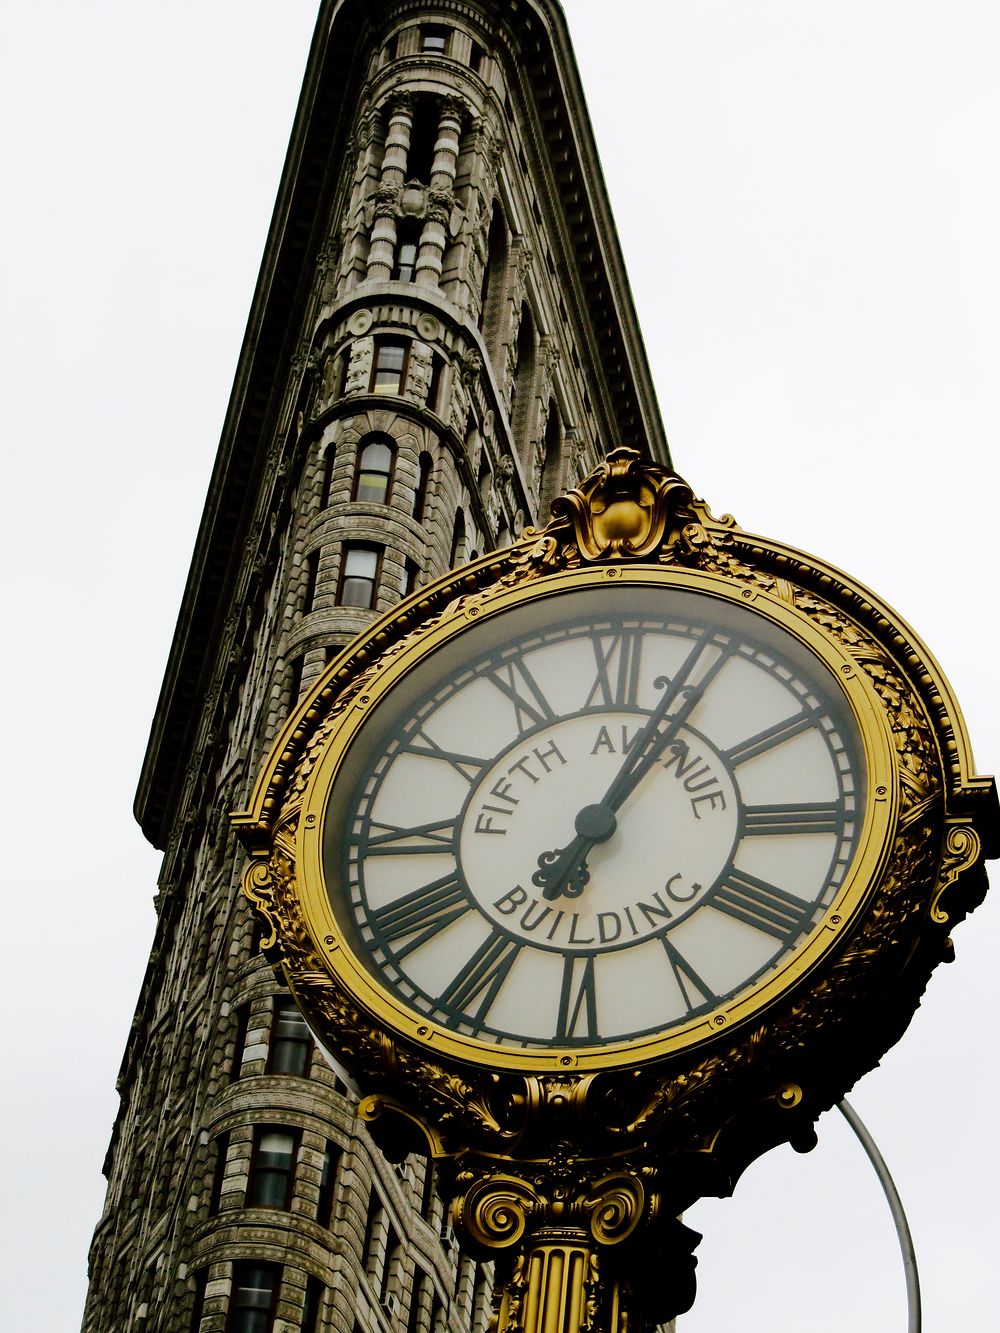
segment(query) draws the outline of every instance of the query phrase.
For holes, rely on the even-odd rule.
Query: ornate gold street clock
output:
[[[813,559],[713,518],[678,476],[621,448],[553,508],[553,522],[412,597],[336,661],[287,726],[238,825],[252,857],[244,888],[272,931],[266,943],[316,1033],[358,1080],[362,1115],[390,1154],[419,1149],[437,1156],[464,1244],[502,1264],[501,1329],[535,1329],[558,1300],[569,1328],[665,1320],[693,1299],[690,1233],[672,1219],[698,1195],[728,1192],[747,1163],[780,1140],[809,1146],[813,1121],[880,1057],[908,1023],[931,969],[949,953],[948,929],[980,901],[999,823],[993,781],[975,777],[960,714],[935,663],[903,624],[863,588]]]

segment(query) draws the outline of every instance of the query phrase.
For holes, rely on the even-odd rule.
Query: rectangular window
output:
[[[241,1076],[250,1014],[250,1006],[248,1003],[239,1006],[236,1011],[236,1026],[231,1077],[234,1081]]]
[[[374,606],[381,552],[379,548],[363,546],[345,546],[340,588],[338,599],[339,605],[369,608]]]
[[[391,394],[398,395],[401,391],[406,362],[407,342],[385,338],[378,338],[376,342],[370,391],[375,394]]]
[[[209,1207],[209,1213],[213,1216],[218,1212],[226,1170],[229,1141],[229,1132],[223,1132],[216,1137],[215,1144],[215,1161]]]
[[[291,1202],[295,1156],[298,1144],[298,1134],[288,1129],[262,1126],[256,1129],[245,1203],[246,1207],[274,1208],[287,1210]]]
[[[236,1261],[233,1266],[233,1279],[226,1333],[272,1333],[279,1280],[280,1266],[256,1261]]]
[[[289,709],[293,708],[298,701],[301,691],[305,659],[304,654],[295,658],[291,663],[289,669]]]
[[[275,1002],[268,1056],[267,1072],[303,1076],[307,1074],[312,1042],[308,1028],[290,996],[278,996]]]
[[[401,596],[406,597],[413,591],[416,585],[416,581],[418,570],[417,563],[407,557],[404,561],[403,575],[400,588]]]
[[[392,277],[399,281],[412,281],[414,277],[419,245],[423,227],[423,223],[419,221],[402,221],[397,224],[397,236]]]
[[[480,73],[482,70],[485,57],[485,52],[483,48],[473,40],[471,43],[470,66],[473,72]]]
[[[421,51],[428,53],[445,54],[450,30],[445,27],[428,25],[421,28]]]
[[[313,607],[318,579],[320,556],[320,548],[315,548],[305,556],[305,577],[303,593],[303,612],[309,612]]]
[[[338,1167],[341,1154],[340,1146],[332,1141],[327,1141],[324,1154],[320,1183],[316,1219],[320,1226],[329,1228],[332,1219]]]
[[[302,1333],[316,1333],[318,1326],[323,1287],[322,1283],[317,1278],[310,1276],[307,1280],[300,1328]]]
[[[443,357],[434,354],[432,360],[432,372],[429,387],[427,404],[431,411],[435,412],[438,416],[442,415],[441,391],[443,372],[445,363]]]
[[[202,1318],[208,1275],[208,1269],[204,1268],[197,1271],[194,1276],[195,1286],[191,1318],[189,1327],[191,1333],[199,1333]]]

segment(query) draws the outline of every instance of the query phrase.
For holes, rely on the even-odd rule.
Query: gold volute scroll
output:
[[[670,529],[672,518],[683,512],[689,517],[688,509],[694,494],[685,481],[667,468],[643,461],[637,450],[618,447],[577,487],[552,502],[553,522],[547,531],[552,531],[566,522],[572,525],[577,546],[584,561],[591,562],[607,559],[642,559],[658,551]]]

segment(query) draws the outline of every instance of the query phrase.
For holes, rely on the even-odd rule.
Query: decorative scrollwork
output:
[[[518,1244],[524,1235],[533,1216],[544,1212],[543,1198],[525,1181],[510,1175],[497,1175],[477,1181],[455,1205],[454,1221],[475,1245],[487,1250],[507,1249]]]
[[[943,925],[949,925],[952,915],[939,907],[943,896],[965,870],[976,864],[982,853],[981,840],[972,828],[964,824],[949,826],[945,841],[944,852],[938,875],[938,886],[931,906],[930,915],[934,922]]]
[[[600,1245],[611,1246],[621,1243],[634,1233],[645,1214],[647,1199],[642,1182],[637,1176],[620,1174],[599,1181],[581,1203],[589,1217],[590,1232]]]

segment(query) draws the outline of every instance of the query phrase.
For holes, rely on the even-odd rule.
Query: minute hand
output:
[[[661,757],[702,697],[703,690],[695,685],[670,688],[627,753],[626,761],[606,793],[602,803],[615,813],[638,785],[649,770]],[[674,714],[668,711],[677,698],[684,698],[681,705]],[[668,682],[660,678],[654,683],[657,687]]]

